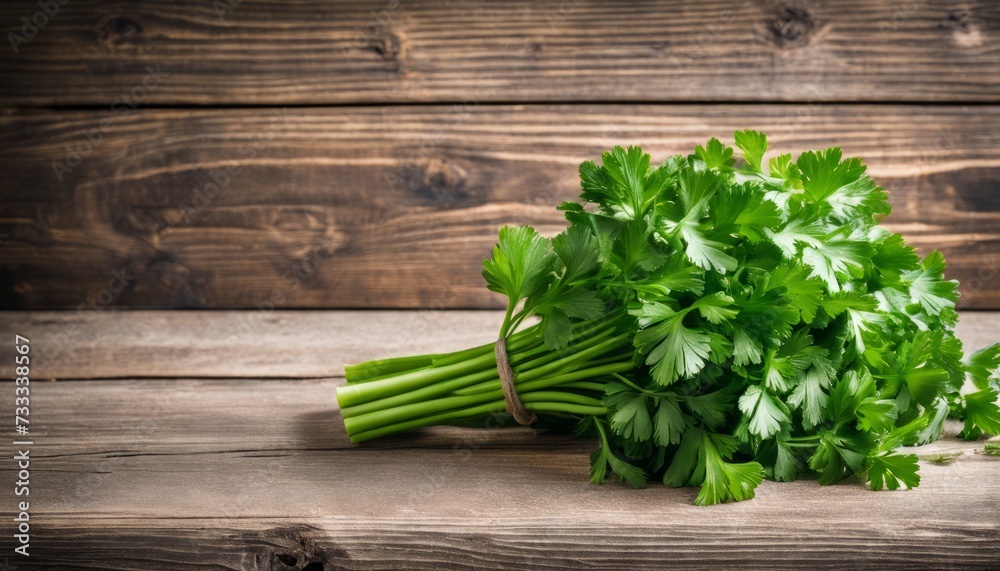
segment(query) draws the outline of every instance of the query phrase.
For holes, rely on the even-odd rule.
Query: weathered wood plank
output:
[[[638,522],[628,514],[587,511],[587,520],[567,528],[565,518],[538,516],[526,505],[527,514],[477,520],[405,516],[381,519],[336,517],[288,519],[192,519],[60,517],[37,523],[40,546],[59,569],[178,570],[197,568],[249,571],[303,571],[367,569],[605,569],[610,570],[734,568],[747,569],[809,569],[992,568],[996,560],[995,534],[976,524],[954,524],[922,511],[903,510],[904,515],[930,519],[910,520],[897,529],[873,521],[878,513],[862,512],[860,521],[843,519],[826,506],[817,514],[828,519],[821,534],[812,528],[795,528],[779,518],[785,513],[750,511],[738,514],[727,513],[729,506],[705,510],[688,525],[680,525],[669,518],[691,518],[670,509]],[[818,507],[810,502],[802,510]]]
[[[343,383],[343,379],[285,380],[126,379],[114,380],[39,382],[32,383],[32,413],[38,421],[33,428],[33,439],[46,443],[38,457],[80,456],[107,459],[113,465],[119,457],[137,455],[232,454],[237,457],[351,449],[334,396],[335,388]],[[536,438],[544,429],[509,428],[493,430],[468,430],[452,427],[434,427],[415,433],[384,438],[365,445],[364,450],[430,448],[459,451],[492,448],[513,449],[523,447],[562,448],[578,452],[589,451],[591,444],[564,434],[551,434],[545,439]],[[81,411],[102,410],[100,421]]]
[[[912,491],[871,493],[857,480],[823,488],[812,481],[762,484],[754,501],[703,508],[692,505],[696,490],[656,486],[639,491],[617,485],[594,486],[587,484],[587,442],[520,429],[448,431],[398,436],[391,448],[349,446],[339,433],[331,381],[184,380],[169,382],[119,380],[34,383],[32,412],[39,428],[32,451],[32,493],[45,499],[33,505],[34,561],[73,568],[172,569],[197,564],[227,569],[302,569],[317,561],[327,568],[489,568],[493,567],[660,568],[666,559],[680,566],[825,567],[890,566],[918,560],[921,566],[990,564],[1000,558],[999,459],[973,453],[982,443],[967,443],[950,436],[916,452],[962,451],[954,463],[944,466],[922,462],[922,486]],[[13,466],[3,465],[0,472],[13,478]]]
[[[472,430],[454,427],[433,427],[370,441],[359,447],[349,443],[334,396],[335,388],[343,383],[343,379],[283,380],[234,379],[230,380],[189,379],[181,380],[122,379],[114,380],[64,381],[32,384],[32,412],[40,421],[33,426],[32,437],[46,444],[38,457],[80,457],[106,459],[112,464],[122,457],[150,455],[229,454],[235,457],[343,450],[365,450],[433,448],[464,454],[481,449],[513,449],[526,447],[570,453],[591,452],[593,443],[553,429],[518,427]],[[974,445],[955,438],[946,438],[917,450],[919,454],[972,453]],[[952,437],[961,430],[961,422],[950,423],[945,433]],[[99,422],[93,418],[91,411],[102,410]]]
[[[27,336],[34,345],[34,371],[37,378],[56,379],[77,378],[170,377],[316,378],[342,376],[345,365],[385,357],[455,351],[494,341],[503,313],[492,310],[402,311],[188,311],[111,310],[93,313],[59,312],[4,312],[0,325],[0,337]],[[0,346],[0,356],[10,352],[13,363],[13,347]],[[11,378],[9,368],[0,368],[0,378]]]
[[[39,308],[119,305],[133,307],[440,308],[498,307],[502,300],[484,288],[479,269],[503,224],[527,223],[553,234],[565,224],[553,206],[578,195],[577,165],[614,144],[643,144],[658,160],[673,153],[688,153],[712,135],[728,139],[736,128],[756,128],[768,132],[776,150],[794,152],[840,144],[847,154],[865,157],[875,178],[890,190],[895,212],[886,222],[923,250],[942,249],[950,262],[948,274],[963,281],[963,307],[1000,308],[1000,205],[993,190],[1000,184],[1000,106],[603,106],[420,107],[259,110],[149,110],[114,119],[112,130],[94,145],[83,134],[99,128],[101,112],[12,112],[0,118],[0,165],[8,178],[0,209],[0,307]],[[67,146],[91,150],[87,156],[67,159]],[[53,163],[70,167],[57,179]]]
[[[502,319],[502,311],[297,311],[277,310],[265,313],[238,311],[108,311],[95,313],[55,312],[4,312],[0,325],[0,338],[8,339],[17,334],[28,336],[33,344],[33,376],[42,379],[72,379],[149,377],[221,378],[313,378],[341,376],[345,364],[387,357],[454,351],[491,342]],[[1000,312],[962,312],[956,333],[970,352],[1000,341]],[[6,363],[13,363],[13,344],[0,346],[0,358]],[[0,367],[0,378],[12,379],[10,367]]]
[[[489,3],[467,0],[449,2],[378,0],[355,2],[224,0],[209,2],[162,0],[138,3],[77,0],[62,7],[33,37],[21,20],[40,12],[35,0],[19,0],[0,4],[4,49],[0,51],[0,101],[9,105],[91,104],[104,106],[137,88],[143,104],[308,104],[437,101],[877,101],[1000,101],[1000,16],[991,0],[898,2],[894,0],[848,0],[840,2],[745,0],[599,2],[595,0]],[[159,67],[162,78],[142,88],[147,66]]]

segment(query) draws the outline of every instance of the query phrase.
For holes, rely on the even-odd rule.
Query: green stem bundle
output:
[[[457,352],[376,360],[346,367],[347,385],[339,388],[337,394],[347,432],[352,442],[361,442],[405,430],[460,421],[465,422],[507,410],[492,343]],[[540,325],[533,325],[509,336],[507,346],[509,362],[515,374],[516,391],[527,410],[554,415],[603,415],[607,411],[600,401],[607,379],[634,368],[631,335],[625,326],[628,317],[623,314],[613,318],[601,317],[574,325],[572,341],[560,350],[550,350],[545,345]],[[504,324],[517,317],[508,311]]]

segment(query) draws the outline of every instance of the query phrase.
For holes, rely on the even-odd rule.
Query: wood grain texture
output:
[[[275,311],[266,313],[235,311],[162,311],[136,310],[78,314],[74,312],[5,312],[0,323],[0,339],[12,338],[15,334],[26,335],[34,345],[33,375],[38,379],[164,378],[328,378],[341,376],[345,364],[381,358],[459,350],[492,341],[504,314],[500,311]],[[1000,341],[1000,312],[962,312],[956,331],[966,351],[974,351]],[[0,362],[13,363],[13,345],[0,345]],[[8,367],[0,367],[0,379],[13,379],[13,371]]]
[[[249,312],[237,311],[110,310],[98,313],[54,312],[4,312],[0,325],[0,336],[27,335],[33,344],[35,377],[47,379],[151,377],[224,378],[243,377],[266,378],[325,378],[342,376],[345,365],[379,358],[456,351],[494,341],[504,313],[492,310],[404,311],[331,311],[321,310]],[[1000,320],[1000,314],[975,314],[970,314],[969,320],[975,322],[991,315]],[[0,359],[9,352],[13,363],[13,347],[0,346]],[[10,369],[0,366],[0,378],[12,378]]]
[[[288,453],[356,449],[349,443],[335,399],[335,389],[344,379],[163,379],[74,380],[34,383],[33,415],[48,420],[35,428],[34,439],[46,442],[40,457],[84,456],[119,457],[135,455],[217,454],[282,456]],[[584,451],[591,445],[566,434],[550,434],[544,439],[537,438],[545,429],[469,430],[455,427],[433,427],[414,433],[383,438],[364,445],[363,450],[422,449],[459,450],[539,448]],[[103,409],[100,422],[78,411]],[[139,423],[135,412],[142,410],[145,418]]]
[[[356,446],[348,443],[333,393],[343,379],[73,379],[32,383],[32,557],[29,564],[14,560],[15,569],[109,569],[145,571],[200,568],[248,571],[311,571],[337,569],[489,569],[493,568],[636,569],[720,567],[795,568],[992,566],[1000,555],[1000,477],[1000,459],[975,453],[984,443],[957,440],[958,423],[950,422],[941,441],[913,450],[922,457],[938,453],[960,454],[950,466],[921,461],[922,484],[913,491],[872,493],[856,479],[825,488],[810,481],[762,484],[754,501],[702,508],[692,505],[696,490],[652,486],[645,490],[587,484],[587,455],[594,443],[568,435],[521,427],[481,430],[435,427]],[[51,368],[75,366],[81,378],[102,371],[169,377],[207,370],[210,357],[235,376],[255,366],[272,372],[319,349],[314,339],[323,338],[329,353],[359,357],[385,356],[376,341],[418,321],[428,324],[425,333],[397,341],[401,354],[425,349],[426,344],[448,346],[494,331],[496,312],[273,312],[242,346],[222,347],[219,334],[252,312],[102,312],[86,318],[65,312],[6,313],[0,335],[27,334],[37,351],[45,352],[44,341],[75,323],[80,336],[65,341],[74,347],[55,356]],[[995,333],[996,313],[963,313],[959,335],[970,350],[987,344]],[[13,481],[13,463],[4,463],[0,477]]]
[[[40,424],[32,457],[32,488],[43,500],[34,505],[35,563],[46,568],[182,569],[194,567],[247,570],[330,569],[397,568],[662,568],[664,560],[681,567],[746,565],[753,568],[990,566],[1000,555],[1000,477],[1000,459],[974,453],[983,446],[948,436],[916,453],[963,452],[951,466],[921,462],[922,485],[913,491],[872,493],[858,480],[824,488],[811,481],[762,484],[754,501],[703,508],[692,505],[696,490],[652,486],[645,490],[587,484],[587,454],[593,444],[562,435],[533,434],[527,429],[464,430],[441,428],[396,437],[376,445],[350,446],[342,435],[332,390],[339,381],[175,380],[60,381],[33,384],[33,416]],[[15,477],[10,464],[0,467],[4,478]]]
[[[225,0],[207,2],[162,0],[142,3],[73,0],[16,50],[7,40],[0,54],[0,102],[10,105],[106,105],[141,84],[148,65],[170,74],[144,96],[142,104],[328,104],[332,103],[502,101],[1000,101],[1000,13],[992,0],[944,1],[848,0],[828,3],[811,0],[712,0],[695,3],[673,0],[604,3],[593,0],[503,2],[379,0],[356,2]],[[23,19],[39,11],[34,0],[18,0],[0,5],[3,37],[22,33]]]
[[[607,518],[604,513],[589,513],[588,523],[567,530],[562,519],[527,516],[491,519],[488,526],[470,525],[463,518],[304,518],[293,524],[283,519],[59,518],[58,524],[38,523],[39,533],[52,538],[47,543],[60,569],[119,569],[120,570],[201,568],[239,571],[318,571],[351,569],[811,569],[994,568],[997,554],[989,542],[995,533],[981,533],[977,525],[954,525],[934,518],[933,515],[922,511],[904,513],[918,517],[932,515],[928,522],[902,526],[898,533],[837,518],[830,525],[842,525],[830,537],[792,528],[776,518],[786,514],[773,512],[742,513],[736,519],[749,533],[739,533],[736,526],[718,521],[727,508],[703,515],[694,528],[661,521],[663,518],[682,515],[671,511],[637,524],[631,518]],[[107,558],[110,553],[119,557],[111,568]]]
[[[39,533],[49,535],[53,559],[72,569],[188,569],[199,565],[213,569],[293,571],[324,569],[499,569],[662,569],[666,560],[672,569],[719,568],[787,569],[816,568],[991,568],[997,555],[989,541],[996,535],[975,524],[952,524],[932,516],[926,522],[900,526],[898,535],[881,526],[831,517],[832,537],[790,527],[781,511],[759,510],[733,514],[727,507],[692,519],[686,510],[665,510],[656,518],[608,517],[608,512],[591,511],[584,522],[568,530],[562,517],[519,516],[490,519],[487,525],[470,525],[467,519],[405,516],[400,518],[301,518],[295,523],[282,519],[250,518],[232,519],[58,518],[58,524],[39,524]],[[662,521],[667,517],[685,518],[692,526]],[[932,515],[922,510],[903,510],[904,514],[917,517]],[[876,515],[871,512],[849,510],[845,515]],[[108,555],[122,557],[108,568]],[[735,515],[734,525],[719,520]],[[803,508],[818,507],[811,500]]]
[[[531,224],[552,235],[565,225],[555,206],[578,195],[577,165],[614,144],[641,144],[657,158],[688,152],[712,135],[728,139],[736,128],[766,130],[776,151],[789,152],[840,145],[847,155],[864,156],[874,177],[890,191],[895,213],[886,222],[924,252],[940,248],[949,259],[948,275],[963,282],[962,308],[1000,308],[1000,203],[994,190],[1000,182],[1000,106],[792,105],[716,106],[535,105],[531,106],[482,106],[463,110],[445,106],[261,110],[147,110],[112,119],[113,128],[94,145],[84,135],[96,131],[104,114],[84,111],[14,111],[0,117],[0,167],[7,173],[7,189],[0,201],[0,279],[0,305],[7,308],[97,307],[288,308],[496,308],[502,301],[484,288],[479,269],[503,224]],[[67,147],[90,149],[59,182],[52,162],[67,164]]]

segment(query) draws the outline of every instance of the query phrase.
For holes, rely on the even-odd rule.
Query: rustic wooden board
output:
[[[439,449],[465,454],[482,449],[530,448],[575,453],[591,452],[593,443],[543,428],[506,428],[494,430],[471,430],[453,427],[435,427],[373,440],[358,448],[349,444],[333,394],[344,379],[273,380],[243,379],[155,379],[71,380],[52,382],[36,382],[32,412],[40,420],[32,432],[34,439],[45,443],[41,457],[77,456],[114,459],[132,456],[203,454],[229,454],[236,458],[246,456],[273,456],[350,449],[376,450]],[[968,443],[951,437],[923,448],[921,454],[971,451]],[[79,411],[102,410],[99,423],[88,414],[78,415]],[[954,435],[962,428],[959,422],[949,426],[948,433]],[[136,411],[142,411],[143,421],[137,421]]]
[[[991,566],[1000,556],[999,459],[975,453],[984,443],[957,440],[957,423],[950,423],[942,441],[914,450],[920,455],[962,452],[950,466],[922,461],[922,485],[913,491],[872,493],[856,480],[824,488],[811,481],[762,484],[754,501],[703,508],[692,505],[696,490],[654,486],[638,492],[619,485],[592,486],[587,483],[587,455],[593,443],[566,435],[522,428],[479,430],[438,427],[355,446],[345,439],[333,392],[342,379],[77,379],[46,381],[37,376],[32,384],[32,565],[13,560],[16,569],[185,569],[197,567],[253,571],[315,571],[319,569],[479,569],[507,567],[654,569],[669,561],[676,567],[798,568]],[[76,323],[80,336],[66,341],[79,347],[55,355],[50,367],[68,372],[73,362],[82,378],[107,370],[126,376],[194,376],[210,369],[208,355],[237,376],[270,358],[273,373],[318,349],[309,339],[324,338],[328,352],[361,358],[384,356],[377,340],[413,323],[426,323],[425,333],[398,341],[400,354],[423,350],[435,339],[452,349],[465,338],[491,335],[497,312],[273,312],[242,346],[222,346],[220,332],[245,318],[249,312],[134,311],[96,314],[89,318],[59,312],[6,313],[0,336],[26,332],[41,352],[42,341]],[[997,314],[965,312],[959,334],[970,350],[987,344],[996,332]],[[0,465],[0,478],[14,478],[13,464]],[[343,362],[344,356],[327,358],[326,364]]]
[[[34,383],[32,414],[40,420],[33,433],[35,440],[45,442],[43,456],[87,456],[113,458],[135,455],[218,454],[247,455],[281,455],[293,452],[318,452],[351,448],[335,400],[335,388],[343,383],[343,379],[222,380],[169,378],[42,382]],[[434,427],[415,434],[387,437],[364,445],[365,450],[426,448],[449,449],[508,449],[520,447],[565,448],[578,452],[590,449],[590,445],[567,435],[552,434],[543,439],[536,438],[544,429],[465,430],[453,427]],[[99,423],[88,414],[80,415],[79,410],[102,410]],[[143,421],[137,421],[136,410],[143,410]]]
[[[141,310],[109,311],[96,313],[56,312],[4,312],[0,325],[0,339],[25,334],[34,345],[34,370],[37,377],[46,379],[152,377],[199,377],[312,378],[342,376],[345,364],[409,354],[427,354],[460,350],[494,341],[504,313],[492,310],[406,311],[300,311],[278,310],[266,312]],[[981,322],[987,314],[970,314],[969,322]],[[13,346],[2,345],[0,355],[13,354]],[[0,378],[12,378],[9,369],[0,367]]]
[[[711,0],[695,3],[673,0],[604,3],[593,0],[503,2],[379,0],[356,2],[221,0],[217,2],[164,0],[136,3],[73,0],[15,51],[8,38],[39,10],[36,0],[19,0],[0,4],[4,49],[0,51],[0,103],[22,105],[98,105],[103,107],[142,84],[148,66],[158,66],[163,76],[143,97],[142,104],[303,104],[458,101],[1000,101],[1000,14],[991,0],[947,1],[846,0],[840,2],[748,0]]]
[[[594,486],[587,484],[589,442],[522,429],[476,430],[437,429],[353,448],[341,434],[330,381],[184,380],[116,380],[33,383],[33,419],[38,421],[32,463],[34,553],[38,564],[121,569],[179,569],[197,564],[226,569],[302,569],[319,561],[325,568],[478,568],[541,566],[557,568],[660,568],[666,559],[682,566],[820,567],[989,565],[1000,557],[1000,477],[1000,459],[974,453],[983,443],[970,443],[948,436],[916,453],[963,452],[951,466],[922,462],[922,485],[913,491],[872,493],[858,480],[824,488],[812,481],[762,484],[754,501],[703,508],[692,505],[696,490],[655,486],[639,491],[617,485]],[[4,478],[14,478],[10,464],[0,467]]]
[[[33,374],[39,379],[162,378],[328,378],[341,376],[345,364],[381,358],[459,350],[492,341],[502,320],[502,311],[275,311],[264,314],[233,311],[132,311],[77,314],[73,312],[4,312],[0,325],[0,339],[10,339],[16,334],[28,336],[34,348]],[[1000,312],[967,312],[962,312],[956,333],[970,352],[1000,341]],[[13,363],[13,344],[0,346],[0,362]],[[10,367],[0,367],[0,379],[13,379]]]
[[[948,275],[963,281],[963,307],[1000,309],[1000,203],[994,190],[1000,183],[1000,106],[794,105],[571,106],[485,106],[463,111],[445,106],[262,110],[146,110],[115,119],[113,130],[91,148],[82,133],[97,129],[103,114],[97,111],[12,111],[0,119],[0,167],[8,176],[0,201],[0,305],[8,309],[121,305],[130,307],[441,308],[500,307],[501,299],[484,288],[479,269],[501,225],[528,223],[552,235],[565,224],[553,206],[578,195],[577,165],[614,144],[642,144],[659,160],[672,153],[687,153],[711,136],[729,137],[736,128],[757,128],[769,132],[776,150],[793,152],[836,145],[867,160],[876,179],[890,190],[895,211],[887,223],[924,251],[942,249],[950,262]],[[51,165],[78,144],[93,150],[58,182]]]
[[[787,513],[764,510],[734,514],[729,506],[704,510],[665,510],[650,518],[610,517],[604,512],[587,512],[587,522],[566,530],[564,518],[526,515],[491,519],[470,527],[467,519],[405,516],[391,519],[343,518],[261,519],[60,518],[58,526],[38,523],[39,534],[45,534],[52,558],[70,569],[188,569],[198,567],[246,571],[305,571],[361,569],[509,569],[663,569],[667,562],[671,569],[740,568],[763,569],[803,569],[993,568],[996,560],[995,535],[976,524],[953,524],[923,510],[903,510],[903,515],[921,518],[892,531],[889,524],[865,524],[874,512],[857,509],[840,516],[809,501],[802,509],[821,508],[833,535],[821,535],[807,529],[793,528],[780,518]],[[679,525],[666,518],[690,520],[691,525]],[[859,515],[863,520],[847,520],[847,515]],[[735,525],[722,521],[734,515]],[[116,558],[109,568],[109,555]]]

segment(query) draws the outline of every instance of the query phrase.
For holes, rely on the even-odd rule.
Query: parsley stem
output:
[[[461,376],[441,382],[437,382],[426,386],[398,394],[366,401],[355,405],[345,405],[341,397],[341,392],[344,387],[338,389],[337,394],[342,414],[345,419],[351,417],[419,402],[449,394],[472,383],[482,380],[500,382],[495,369],[487,369],[482,371],[468,375]]]
[[[789,447],[800,448],[815,448],[818,444],[818,442],[786,442],[785,445]]]
[[[437,368],[424,369],[386,378],[337,388],[337,398],[345,418],[441,396],[453,392],[461,395],[492,390],[499,382],[494,354],[491,352],[466,361]],[[610,339],[604,339],[613,333],[613,329],[605,329],[574,346],[577,351],[566,355],[548,350],[542,345],[520,354],[512,355],[511,360],[519,382],[528,380],[552,373],[571,371],[607,353],[618,350],[629,343],[627,333]]]
[[[497,370],[493,343],[451,353],[384,359],[348,367],[348,384],[337,389],[337,397],[348,434],[357,442],[403,430],[436,424],[453,423],[507,410]],[[514,372],[519,397],[528,410],[579,415],[606,413],[600,400],[608,376],[634,369],[631,329],[627,324],[632,319],[622,312],[572,324],[570,344],[555,350],[546,347],[540,323],[518,331],[513,330],[532,313],[508,304],[501,333],[506,335],[509,361]]]
[[[518,300],[512,298],[508,303],[507,309],[502,324],[499,335],[499,338],[505,338],[508,336],[511,326],[512,315]]]
[[[474,406],[503,399],[503,393],[497,378],[496,389],[490,392],[473,395],[447,397],[373,411],[358,415],[354,409],[344,409],[345,426],[349,434],[357,434],[377,429],[382,426],[399,424],[423,417],[458,409],[467,409]],[[525,384],[520,395],[522,402],[529,403],[542,401],[550,403],[560,402],[595,407],[603,406],[597,398],[569,392],[551,391],[542,390],[561,386],[565,384],[627,370],[632,367],[631,361],[626,361],[582,370],[571,373],[535,380]],[[579,388],[593,389],[597,396],[601,394],[604,385],[600,383],[592,383]]]
[[[345,377],[352,382],[363,382],[399,373],[427,367],[432,365],[437,355],[423,355],[406,357],[374,360],[364,363],[345,366]]]
[[[511,368],[515,374],[515,384],[530,379],[542,373],[555,372],[561,370],[573,370],[579,362],[588,358],[592,355],[603,353],[610,346],[606,343],[598,343],[611,334],[612,330],[607,330],[573,347],[576,352],[564,355],[560,352],[547,351],[538,358]],[[472,394],[492,389],[492,379],[471,386],[456,390],[456,394]]]
[[[338,388],[337,399],[342,408],[356,405],[418,389],[435,382],[443,381],[464,375],[487,374],[484,378],[474,380],[485,380],[490,378],[489,366],[495,367],[495,355],[487,353],[481,356],[462,362],[437,368],[423,369],[400,375],[358,384],[351,384]]]
[[[388,406],[358,414],[359,406],[342,410],[346,429],[350,433],[363,432],[387,423],[394,423],[431,414],[470,406],[503,398],[503,391],[497,378],[493,390],[487,393],[453,396],[421,401],[398,406]],[[523,403],[538,398],[538,391],[556,386],[562,383],[586,379],[617,371],[626,370],[631,367],[631,363],[620,363],[544,379],[538,379],[526,385],[519,395]],[[567,399],[571,402],[596,406],[601,403],[596,399],[573,393],[546,392],[547,400]]]
[[[394,433],[424,427],[449,423],[447,422],[477,417],[505,411],[505,404],[502,400],[464,409],[451,411],[444,413],[389,425],[384,425],[374,429],[349,435],[351,442],[357,443]],[[607,409],[599,405],[588,405],[560,402],[525,402],[524,407],[529,411],[561,413],[582,416],[599,416],[607,413]]]
[[[598,393],[603,393],[607,385],[607,382],[585,381],[580,381],[576,382],[573,382],[561,384],[559,388],[568,389],[575,389],[592,391]]]
[[[345,376],[349,384],[376,380],[432,366],[437,367],[458,363],[493,351],[493,343],[491,343],[451,353],[378,359],[359,364],[346,365],[345,370]],[[509,351],[518,351],[528,346],[541,345],[541,331],[539,327],[535,326],[510,335],[507,343]]]
[[[800,443],[804,446],[813,446],[817,445],[820,439],[820,436],[809,436],[791,437],[787,438],[786,442],[790,445],[795,445],[795,443]]]

